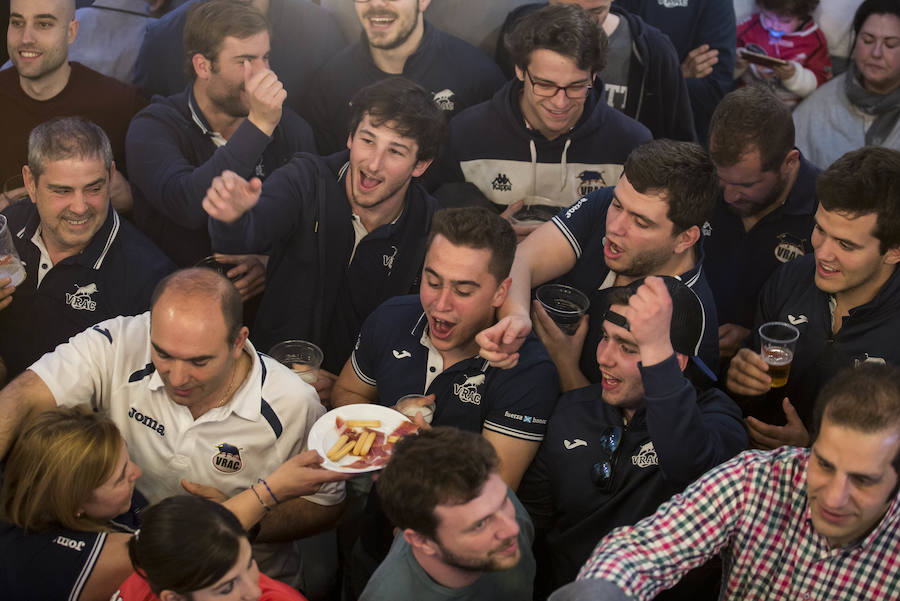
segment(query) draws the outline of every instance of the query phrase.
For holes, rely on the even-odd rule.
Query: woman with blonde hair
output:
[[[132,572],[127,546],[137,525],[137,514],[144,501],[133,487],[142,470],[129,459],[127,447],[116,426],[104,415],[77,409],[56,409],[35,415],[24,424],[7,458],[0,494],[0,590],[4,601],[64,600],[69,601],[107,601]],[[301,454],[292,457],[258,483],[222,503],[237,517],[243,528],[251,528],[276,502],[309,493],[303,475],[308,469],[308,459]]]

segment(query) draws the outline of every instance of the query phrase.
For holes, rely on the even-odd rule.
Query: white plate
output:
[[[369,466],[362,468],[355,468],[345,467],[361,458],[348,454],[336,463],[327,458],[326,453],[332,448],[339,438],[338,431],[335,425],[335,417],[340,417],[346,421],[353,420],[380,420],[382,425],[371,430],[383,432],[387,436],[402,423],[410,420],[402,414],[390,408],[374,404],[350,404],[327,412],[313,424],[308,436],[308,448],[317,451],[324,460],[321,467],[334,471],[348,473],[361,473],[379,470],[385,466]]]

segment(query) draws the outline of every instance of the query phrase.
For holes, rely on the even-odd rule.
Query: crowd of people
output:
[[[274,601],[767,599],[880,600],[900,595],[900,0],[502,0],[9,0],[6,67],[0,71],[0,193],[0,589],[10,601],[168,601],[230,599]],[[332,470],[309,441],[313,426],[329,409],[402,408],[419,430],[397,441],[386,467],[368,476]],[[311,384],[267,353],[288,339],[318,345],[325,359]],[[765,326],[794,332],[787,376],[763,355]],[[551,287],[571,299],[555,307],[536,292]]]

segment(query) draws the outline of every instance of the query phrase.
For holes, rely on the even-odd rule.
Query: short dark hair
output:
[[[447,118],[444,112],[434,103],[432,96],[417,84],[403,77],[389,77],[361,89],[353,98],[350,103],[351,114],[349,124],[349,132],[352,137],[366,114],[374,125],[378,126],[385,124],[402,136],[414,139],[418,145],[417,160],[429,160],[436,157],[446,134]]]
[[[426,254],[436,236],[440,235],[447,239],[451,244],[476,249],[487,249],[491,251],[491,258],[489,262],[489,270],[499,284],[509,275],[515,254],[517,242],[516,235],[510,223],[491,210],[483,207],[444,208],[435,213],[426,245]]]
[[[710,121],[710,155],[716,164],[727,167],[735,165],[747,153],[758,150],[763,172],[777,171],[795,145],[795,129],[791,112],[785,103],[764,85],[752,84],[738,89],[726,95],[717,106]]]
[[[851,44],[851,50],[855,46],[856,40],[862,27],[868,18],[874,14],[883,14],[894,15],[900,18],[900,3],[896,0],[864,0],[858,7],[854,16],[852,25],[853,37]]]
[[[504,42],[512,62],[522,70],[526,69],[529,65],[532,52],[539,49],[549,50],[572,59],[578,68],[594,74],[602,71],[606,63],[608,44],[607,36],[599,25],[578,5],[548,5],[523,17],[505,37]]]
[[[398,442],[391,458],[376,484],[377,493],[383,509],[393,525],[403,530],[408,528],[434,540],[440,522],[434,511],[438,505],[454,505],[465,504],[479,495],[490,475],[498,469],[499,460],[491,444],[479,434],[450,427],[436,427],[429,430],[420,431],[418,435],[405,437]]]
[[[861,216],[874,213],[878,217],[873,235],[879,240],[881,254],[900,245],[900,151],[882,147],[864,147],[845,154],[826,169],[819,177],[816,183],[816,194],[821,205],[826,211],[843,213],[852,216]]]
[[[223,577],[239,561],[240,541],[246,534],[238,519],[226,508],[218,503],[195,496],[182,495],[167,498],[141,512],[141,529],[128,542],[128,554],[135,571],[143,577],[157,596],[164,590],[170,590],[184,596],[212,585]]]
[[[239,39],[245,39],[264,31],[271,34],[270,25],[267,18],[249,2],[238,0],[207,0],[193,5],[188,9],[183,34],[183,43],[186,62],[185,69],[191,81],[197,80],[192,61],[194,55],[200,54],[212,62],[216,61],[225,38],[230,36]]]
[[[864,363],[856,367],[842,370],[826,384],[818,395],[814,411],[813,440],[820,432],[823,419],[827,417],[831,423],[864,433],[875,433],[890,428],[897,429],[900,433],[900,367],[873,363]],[[900,476],[900,450],[891,463],[896,473]]]
[[[28,149],[27,160],[29,169],[36,181],[44,172],[48,162],[72,159],[101,159],[108,174],[112,164],[113,156],[110,142],[105,132],[96,124],[82,117],[70,116],[68,117],[56,117],[37,126],[31,131],[28,140]]]
[[[818,7],[820,0],[757,0],[757,4],[761,9],[773,12],[779,14],[787,14],[797,17],[803,17],[811,15],[814,10]]]
[[[219,301],[226,327],[226,342],[230,345],[234,343],[238,336],[243,323],[243,308],[241,296],[231,281],[214,270],[204,267],[195,267],[177,270],[159,281],[154,290],[151,298],[150,307],[152,311],[161,296],[169,289],[173,289],[184,295],[202,295]]]
[[[663,139],[644,142],[631,152],[624,165],[624,174],[637,192],[643,194],[652,193],[662,195],[668,204],[667,216],[674,224],[674,234],[679,234],[694,226],[701,227],[707,220],[714,206],[718,193],[718,179],[715,166],[706,152],[699,144]]]

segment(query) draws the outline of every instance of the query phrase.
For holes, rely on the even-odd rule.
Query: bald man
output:
[[[9,449],[11,434],[28,410],[43,411],[59,406],[90,406],[111,416],[128,444],[131,457],[145,473],[136,487],[152,504],[170,495],[199,490],[194,483],[216,489],[228,498],[252,484],[293,455],[305,450],[308,431],[324,410],[313,388],[271,358],[258,354],[248,339],[249,330],[241,325],[241,297],[229,281],[212,270],[202,268],[177,271],[160,282],[153,294],[150,312],[135,317],[119,317],[99,323],[48,353],[0,392],[0,457]],[[316,494],[281,504],[262,523],[257,542],[288,541],[331,526],[339,515],[344,493],[342,484],[332,484],[345,476],[318,468],[317,461],[309,464],[308,476],[311,483],[327,483]],[[267,575],[286,579],[297,571],[297,558],[288,545],[257,545],[255,553]]]

